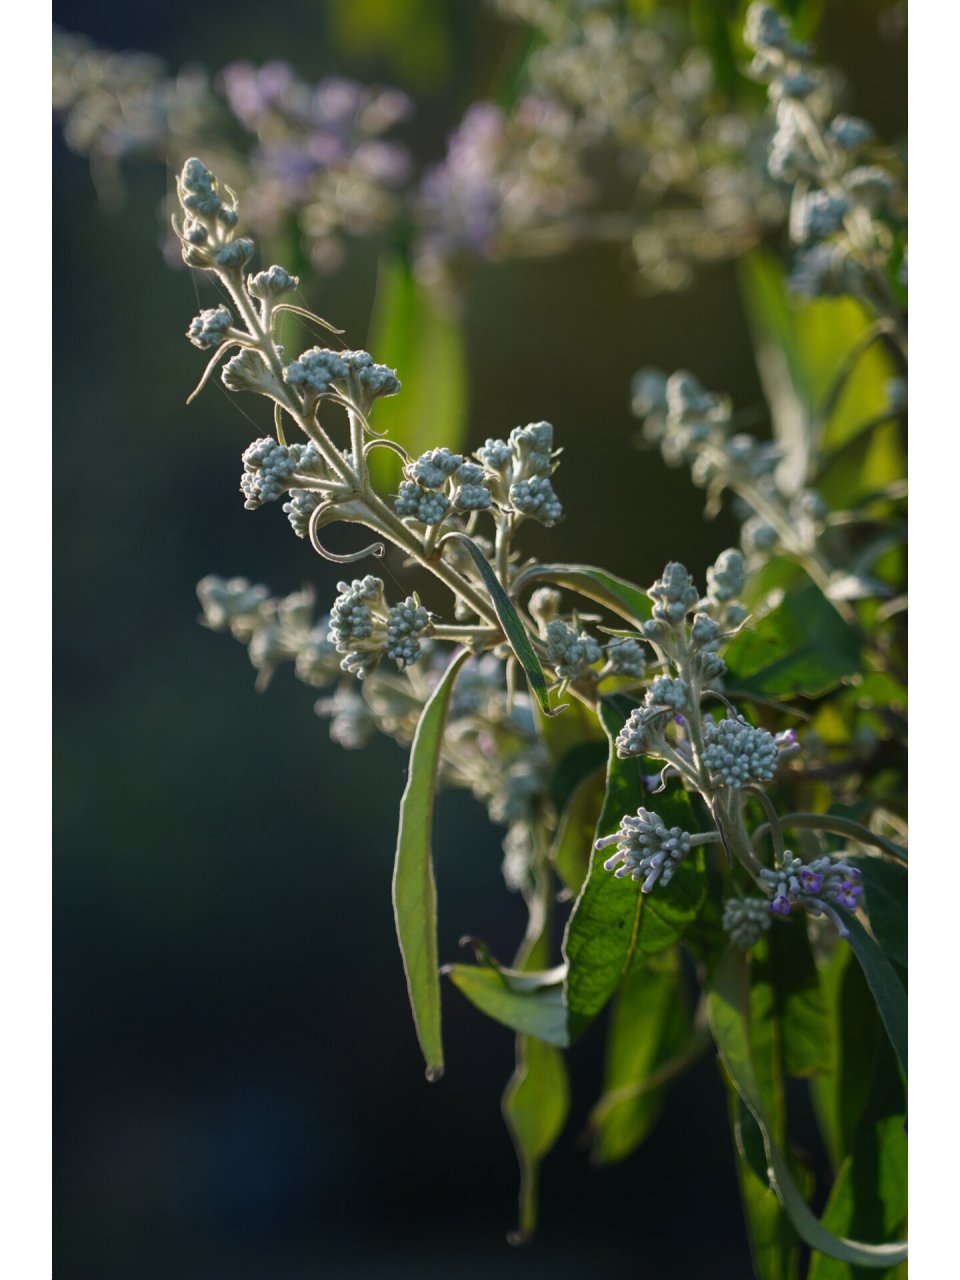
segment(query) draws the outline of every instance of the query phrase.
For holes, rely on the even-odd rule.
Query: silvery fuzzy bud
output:
[[[242,237],[231,241],[216,250],[213,255],[213,259],[218,266],[226,270],[244,268],[253,256],[255,247],[252,239]]]
[[[464,462],[453,475],[453,482],[455,486],[452,498],[453,506],[459,511],[485,510],[493,506],[493,497],[485,482],[486,474],[482,467],[470,462]]]
[[[351,399],[357,401],[361,409],[368,410],[375,399],[395,395],[401,390],[401,384],[396,375],[396,371],[383,364],[374,362],[373,357],[364,350],[345,350],[338,353],[340,358],[349,368],[349,390]]]
[[[721,629],[720,624],[706,613],[699,613],[695,615],[691,629],[691,641],[696,648],[704,650],[717,648]]]
[[[708,597],[713,601],[725,603],[741,595],[746,585],[746,576],[742,554],[738,550],[731,548],[721,553],[714,565],[707,570]]]
[[[750,5],[747,11],[744,34],[744,39],[749,48],[759,52],[770,50],[783,51],[790,45],[789,26],[770,4],[757,2]]]
[[[618,832],[595,842],[595,849],[602,850],[612,844],[617,843],[617,852],[603,863],[605,870],[613,870],[617,879],[630,875],[635,881],[642,879],[641,892],[649,893],[658,881],[666,887],[683,858],[691,848],[691,835],[678,827],[668,829],[660,817],[652,812],[640,807],[635,816],[626,815],[622,818]]]
[[[833,920],[841,937],[847,937],[849,932],[835,908],[840,907],[851,913],[856,912],[863,890],[860,871],[841,860],[826,855],[815,859],[807,865],[789,851],[784,851],[782,865],[775,870],[763,869],[759,874],[770,900],[769,909],[771,913],[789,916],[792,904],[799,903],[814,915],[826,915]]]
[[[622,759],[654,753],[658,745],[663,739],[663,727],[670,715],[662,709],[644,706],[634,708],[617,736],[615,744],[618,757]]]
[[[575,680],[588,673],[590,669],[601,657],[600,644],[585,632],[578,633],[559,618],[555,618],[546,625],[547,658],[561,679]]]
[[[425,453],[405,468],[406,473],[410,479],[427,489],[436,490],[442,489],[449,478],[462,467],[464,460],[460,454],[456,454],[447,448],[436,448]]]
[[[650,708],[667,708],[675,712],[681,712],[690,709],[690,688],[685,680],[666,676],[657,676],[650,685],[646,697],[646,705]]]
[[[709,724],[706,728],[703,761],[717,783],[736,788],[772,780],[778,764],[778,752],[775,739],[767,730],[749,725],[742,717],[722,719],[718,724]]]
[[[340,686],[331,697],[317,701],[315,708],[317,715],[330,719],[330,738],[346,750],[358,750],[366,746],[375,733],[375,719],[364,699],[353,689]]]
[[[667,399],[666,392],[667,378],[662,370],[652,367],[643,367],[634,374],[631,385],[631,406],[633,414],[641,419],[653,415],[663,417],[667,413]]]
[[[283,395],[283,389],[259,353],[249,349],[243,349],[226,361],[221,373],[221,380],[226,387],[233,391],[246,391],[278,397]]]
[[[669,562],[665,567],[662,577],[655,582],[647,592],[648,597],[654,601],[652,619],[668,623],[679,623],[698,603],[700,596],[686,568],[678,562]]]
[[[816,90],[818,82],[816,77],[803,69],[790,72],[786,72],[776,77],[770,89],[771,100],[775,102],[785,99],[802,100],[808,97]]]
[[[769,929],[771,924],[770,901],[760,898],[750,898],[742,899],[732,898],[725,901],[722,922],[722,926],[734,944],[744,950],[750,950]]]
[[[251,296],[260,300],[266,300],[273,301],[298,288],[299,278],[291,275],[281,266],[274,264],[269,268],[247,277],[247,288]]]
[[[215,631],[229,630],[237,638],[246,642],[257,628],[265,622],[267,616],[264,607],[270,597],[268,587],[261,585],[252,586],[246,578],[238,577],[227,580],[209,574],[197,584],[196,591],[203,610],[205,625]]]
[[[185,162],[178,181],[180,202],[185,211],[199,220],[213,220],[223,205],[217,190],[218,184],[215,177],[197,157],[191,157]]]
[[[562,596],[560,591],[551,587],[542,587],[535,590],[531,595],[528,608],[531,615],[543,628],[556,616],[562,603]]]
[[[605,653],[613,674],[636,679],[640,679],[644,676],[646,668],[646,655],[640,643],[630,639],[614,639],[605,646]]]
[[[721,399],[713,393],[705,391],[697,378],[689,371],[681,370],[672,374],[667,380],[665,386],[665,399],[670,422],[680,422],[717,416],[722,407]]]
[[[309,633],[298,651],[295,663],[295,673],[298,679],[311,686],[320,687],[332,683],[340,673],[340,664],[339,653],[329,635],[330,616],[319,620]]]
[[[316,397],[330,395],[334,380],[347,377],[350,371],[349,367],[337,351],[315,347],[304,352],[294,361],[283,369],[283,376],[288,385],[306,395]]]
[[[779,536],[776,530],[759,516],[753,516],[744,523],[741,530],[741,544],[745,553],[749,555],[763,555],[777,547]]]
[[[868,122],[860,118],[844,114],[838,114],[831,122],[827,132],[830,139],[842,150],[851,152],[871,141],[875,135],[873,128]]]
[[[289,500],[283,504],[282,509],[295,533],[300,538],[305,538],[308,534],[310,517],[324,499],[323,494],[313,490],[291,489],[289,493]]]
[[[514,510],[534,519],[548,527],[556,525],[563,517],[563,509],[550,480],[544,475],[536,475],[528,480],[524,480],[511,484],[509,491],[509,503]]]
[[[795,243],[802,245],[831,236],[842,227],[844,218],[849,209],[849,203],[845,197],[821,189],[795,196],[791,206],[789,221],[791,237]]]
[[[417,597],[411,596],[401,603],[393,606],[388,611],[385,650],[386,656],[393,659],[401,669],[414,663],[421,657],[420,636],[429,624],[429,614],[419,603]]]
[[[435,525],[441,523],[449,513],[451,503],[444,493],[425,488],[411,480],[401,481],[395,504],[396,513],[403,518],[413,518],[427,525]]]
[[[228,309],[222,305],[215,308],[205,309],[192,319],[186,335],[192,344],[202,350],[208,350],[221,346],[226,339],[228,331],[233,326],[233,317]]]
[[[386,606],[384,598],[384,584],[380,579],[368,575],[362,579],[337,583],[340,594],[332,606],[328,633],[339,653],[346,655],[341,663],[342,669],[362,677],[376,665],[382,654],[386,638]]]
[[[264,437],[251,443],[242,455],[244,470],[241,480],[241,489],[245,497],[244,506],[250,510],[256,509],[265,502],[277,500],[287,488],[289,480],[295,469],[295,460],[291,457],[290,450],[270,437]]]
[[[501,470],[509,465],[513,456],[511,447],[507,442],[501,439],[494,439],[488,438],[483,446],[476,451],[477,458],[488,468],[495,471]]]
[[[516,428],[510,434],[509,441],[515,461],[515,481],[524,481],[534,477],[548,477],[554,469],[553,456],[553,425],[547,422],[539,422]]]

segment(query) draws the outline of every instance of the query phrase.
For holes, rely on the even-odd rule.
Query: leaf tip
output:
[[[560,714],[570,706],[570,703],[565,703],[551,710],[548,706],[544,708],[544,714],[550,718],[554,718]]]
[[[533,1233],[519,1227],[507,1233],[506,1238],[507,1243],[512,1247],[520,1247],[528,1245],[531,1241],[533,1237]]]
[[[443,1078],[444,1072],[444,1067],[442,1063],[440,1064],[430,1064],[426,1067],[425,1074],[426,1080],[430,1083],[437,1083]]]

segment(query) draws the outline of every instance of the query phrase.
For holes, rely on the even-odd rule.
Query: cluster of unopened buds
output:
[[[889,166],[876,162],[887,157],[875,147],[875,131],[864,119],[833,111],[834,92],[828,76],[812,64],[813,46],[791,39],[788,23],[767,3],[753,3],[748,10],[745,40],[756,53],[749,72],[767,85],[777,124],[768,155],[768,171],[775,180],[792,186],[788,229],[797,251],[791,283],[796,292],[808,296],[848,292],[858,293],[885,308],[891,296],[883,275],[896,243],[887,222],[900,193],[898,183]]]

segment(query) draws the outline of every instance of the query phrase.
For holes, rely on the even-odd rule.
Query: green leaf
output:
[[[768,933],[770,966],[774,997],[774,1011],[780,1025],[779,1034],[783,1069],[787,1074],[800,1077],[829,1074],[835,1068],[836,1050],[833,1028],[819,973],[811,952],[805,918],[797,916],[776,924]]]
[[[517,596],[530,585],[546,582],[570,589],[606,607],[631,622],[641,622],[652,617],[652,603],[644,590],[604,570],[590,566],[563,564],[539,565],[520,573],[513,583],[513,594]]]
[[[741,953],[731,948],[721,958],[712,974],[708,989],[708,1010],[712,1032],[726,1070],[762,1133],[771,1183],[799,1236],[812,1248],[838,1259],[874,1269],[895,1265],[906,1256],[906,1244],[865,1244],[838,1236],[824,1226],[811,1212],[778,1145],[773,1139],[751,1053],[747,1014],[748,1003],[747,962]]]
[[[860,665],[860,645],[856,635],[815,584],[808,583],[788,593],[780,604],[751,628],[743,631],[729,644],[724,655],[730,671],[727,681],[731,689],[777,699],[798,696],[817,697],[858,672]]]
[[[566,1010],[563,1003],[562,970],[554,971],[556,980],[551,984],[518,989],[510,984],[502,973],[493,968],[477,965],[452,964],[442,971],[474,1005],[489,1017],[514,1030],[537,1038],[557,1047],[566,1047],[569,1042]]]
[[[887,1042],[882,1039],[859,1080],[861,1094],[865,1096],[848,1155],[841,1166],[824,1212],[823,1223],[837,1233],[876,1237],[903,1236],[906,1230],[907,1208],[907,1150],[904,1109],[904,1090],[893,1054]],[[809,1280],[855,1280],[863,1273],[847,1263],[817,1255],[812,1259]],[[905,1275],[907,1265],[902,1264],[884,1273],[891,1277]]]
[[[563,1129],[569,1109],[569,1086],[562,1052],[539,1039],[521,1035],[517,1039],[516,1068],[503,1096],[502,1111],[513,1141],[521,1171],[518,1228],[511,1238],[515,1244],[530,1240],[535,1230],[537,1215],[537,1197],[540,1163],[553,1146]]]
[[[442,741],[453,683],[469,652],[465,650],[456,653],[423,709],[411,748],[407,784],[401,801],[399,829],[392,888],[395,920],[417,1035],[427,1066],[427,1078],[433,1082],[443,1076],[443,1060],[437,934],[437,900],[431,853],[432,817]]]
[[[604,1093],[591,1113],[590,1126],[593,1136],[592,1158],[596,1163],[609,1164],[623,1159],[643,1142],[658,1116],[663,1097],[663,1087],[643,1088],[648,1078],[677,1051],[690,1034],[690,1019],[683,992],[679,952],[674,948],[644,965],[633,967],[620,989],[610,1019],[605,1059]]]
[[[575,1040],[605,1005],[634,963],[640,963],[674,945],[697,915],[705,893],[702,850],[694,849],[683,861],[669,884],[643,896],[638,882],[629,877],[619,879],[604,869],[604,851],[593,850],[588,874],[567,925],[562,950],[568,965],[566,992],[571,1040]],[[619,760],[614,743],[625,719],[605,701],[600,703],[600,715],[609,743],[605,801],[595,836],[600,837],[615,832],[623,815],[636,812],[646,798],[635,759]],[[678,785],[650,802],[667,825],[693,830],[693,818],[686,792]]]
[[[904,1073],[907,1074],[907,998],[902,982],[879,946],[856,917],[850,917],[844,921],[849,931],[849,942],[860,964],[877,1006],[879,1014]]]
[[[548,717],[557,715],[565,709],[566,704],[554,709],[550,709],[546,678],[542,666],[521,619],[491,566],[479,547],[468,535],[461,533],[448,533],[443,540],[454,538],[463,542],[486,586],[505,634],[517,659],[525,673],[532,692],[542,712]]]
[[[468,392],[464,335],[457,311],[418,284],[408,264],[397,254],[382,257],[367,347],[377,360],[396,368],[402,383],[401,394],[377,402],[374,427],[416,457],[440,443],[456,451],[464,441]],[[390,449],[377,448],[369,454],[370,473],[376,488],[382,492],[397,488],[400,460]]]
[[[603,774],[595,772],[581,780],[570,795],[562,813],[550,853],[551,862],[570,894],[578,895],[589,870],[594,836],[605,795],[605,780]]]
[[[845,854],[845,860],[860,870],[864,887],[865,907],[874,936],[888,957],[904,967],[908,964],[907,926],[908,876],[906,868],[899,864],[883,858]]]
[[[769,1185],[762,1135],[752,1115],[746,1108],[733,1083],[728,1080],[728,1092],[730,1096],[730,1118],[736,1146],[738,1183],[745,1216],[754,1268],[758,1280],[797,1280],[799,1261],[799,1240],[776,1194]]]

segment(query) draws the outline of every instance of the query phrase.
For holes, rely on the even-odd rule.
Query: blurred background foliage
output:
[[[508,1252],[502,1237],[514,1214],[514,1155],[499,1120],[500,1092],[513,1064],[513,1036],[484,1020],[452,989],[445,993],[448,1074],[438,1087],[425,1086],[393,931],[389,884],[404,753],[381,739],[360,756],[331,745],[306,690],[284,671],[260,697],[244,652],[196,626],[195,582],[206,573],[243,574],[283,594],[311,581],[325,606],[340,574],[292,537],[279,508],[247,513],[235,489],[241,448],[270,424],[214,381],[196,405],[183,405],[200,369],[183,331],[197,304],[196,285],[185,271],[171,271],[158,248],[157,206],[171,182],[161,163],[126,167],[124,203],[110,214],[98,205],[87,164],[55,134],[54,317],[56,612],[56,1250],[59,1276],[86,1280],[230,1280],[327,1276],[574,1276],[587,1265],[618,1275],[742,1277],[750,1273],[720,1081],[712,1061],[682,1078],[643,1151],[624,1164],[587,1174],[578,1113],[544,1171],[541,1234],[529,1251]],[[686,291],[646,295],[620,247],[591,244],[555,256],[476,265],[453,311],[416,289],[401,251],[358,239],[337,270],[321,277],[299,259],[309,303],[345,330],[345,340],[397,365],[406,388],[395,404],[422,446],[450,442],[449,424],[461,424],[469,448],[524,421],[551,420],[567,453],[557,484],[568,519],[529,540],[541,556],[600,564],[641,583],[677,557],[698,577],[737,531],[726,515],[704,523],[701,494],[653,453],[637,453],[628,387],[638,364],[688,368],[747,411],[763,399],[736,265],[701,266]],[[510,103],[533,37],[489,6],[442,0],[237,0],[228,10],[152,0],[131,8],[78,0],[53,5],[55,23],[113,49],[143,49],[173,66],[286,59],[308,83],[331,73],[405,89],[416,105],[402,135],[420,165],[435,162],[473,99]],[[852,107],[896,143],[906,130],[905,24],[901,6],[866,0],[789,5],[817,38],[822,60],[844,68]],[[466,925],[505,955],[522,927],[522,907],[502,896],[499,837],[471,797],[453,792],[439,798],[440,959],[454,960]],[[735,0],[680,2],[736,84]],[[599,1026],[571,1054],[576,1097],[597,1096],[603,1031]],[[405,570],[389,561],[385,573],[408,587]],[[766,250],[782,251],[781,232],[770,231]]]

